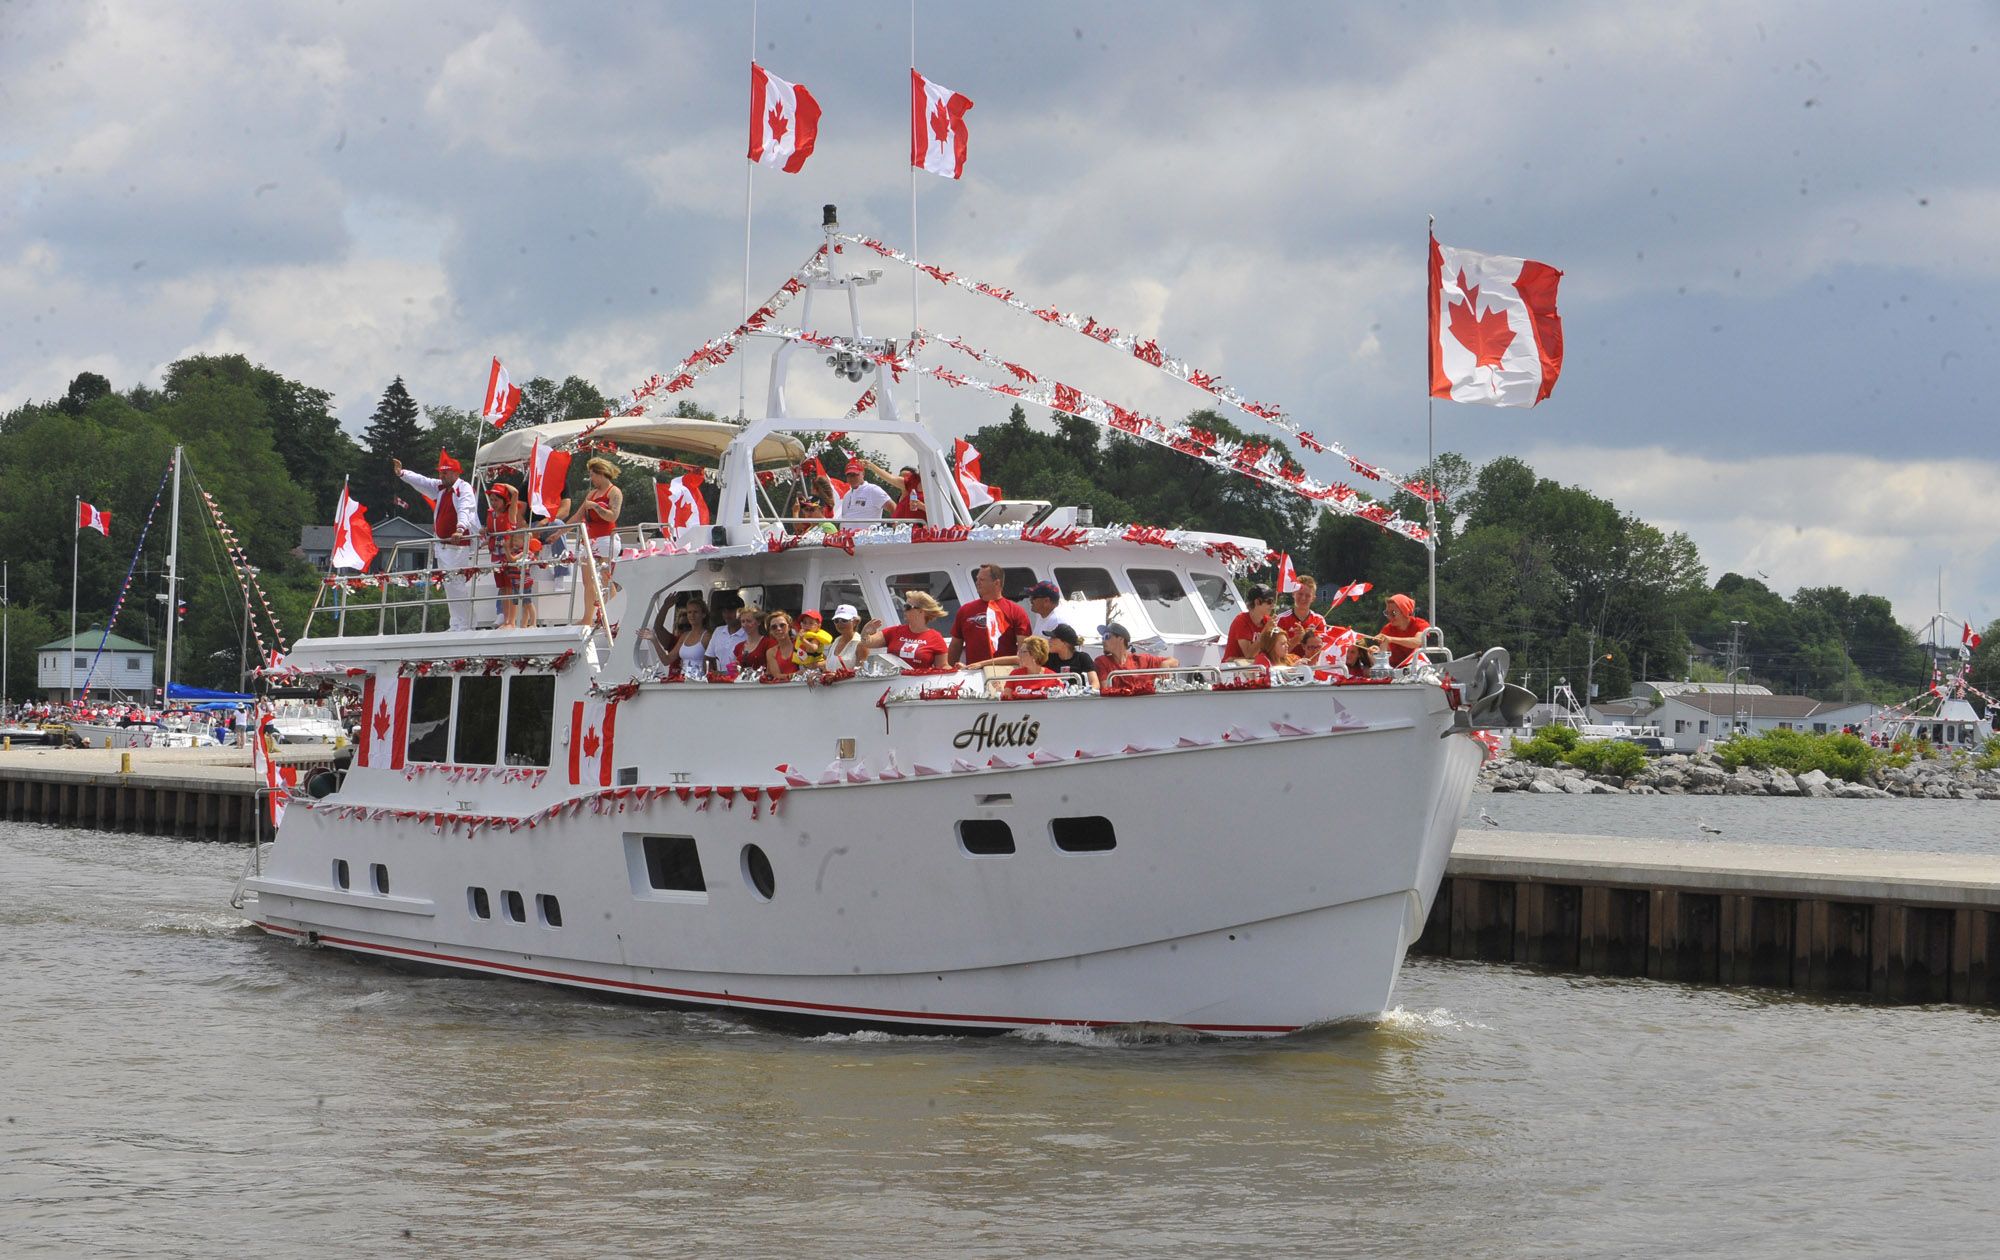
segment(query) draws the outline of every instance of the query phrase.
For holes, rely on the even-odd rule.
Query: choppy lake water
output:
[[[2000,802],[1916,799],[1864,800],[1679,795],[1643,796],[1607,795],[1585,796],[1474,792],[1463,826],[1485,828],[1478,814],[1487,812],[1501,829],[1702,841],[1787,844],[1937,852],[2000,853]],[[1712,836],[1699,828],[1702,822],[1722,830]]]
[[[225,905],[242,848],[0,823],[0,1236],[5,1254],[130,1256],[1121,1255],[1987,1255],[1992,1249],[2000,1015],[1957,1008],[1887,1008],[1419,959],[1406,967],[1397,1011],[1375,1023],[1267,1043],[1122,1044],[1105,1038],[807,1038],[726,1019],[618,1005],[516,982],[418,977],[247,933]]]

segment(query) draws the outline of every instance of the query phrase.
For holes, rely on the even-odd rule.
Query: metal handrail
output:
[[[393,544],[382,572],[343,575],[332,571],[323,581],[301,637],[346,637],[351,633],[390,634],[430,633],[431,608],[442,607],[448,620],[451,597],[443,587],[447,574],[464,579],[472,589],[466,595],[476,610],[481,602],[499,598],[499,593],[479,590],[480,579],[492,576],[504,565],[527,576],[568,568],[556,590],[532,589],[506,598],[541,600],[550,596],[564,596],[563,619],[574,620],[583,606],[579,597],[597,585],[597,565],[581,563],[592,558],[587,535],[582,524],[546,523],[497,534],[481,533],[467,564],[443,568],[436,565],[436,539]],[[563,557],[521,555],[501,562],[493,558],[489,540],[496,536],[503,539],[520,537],[564,544]],[[403,567],[399,561],[421,551],[427,563],[420,567]],[[356,619],[362,629],[351,628],[349,619]]]

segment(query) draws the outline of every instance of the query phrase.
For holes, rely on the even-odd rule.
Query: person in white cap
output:
[[[842,604],[834,609],[831,620],[834,630],[834,640],[826,649],[827,668],[838,670],[855,670],[865,653],[859,633],[861,620],[857,608],[851,604]]]

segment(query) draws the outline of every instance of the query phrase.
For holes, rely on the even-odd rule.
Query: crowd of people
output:
[[[1310,668],[1320,677],[1363,676],[1371,672],[1378,651],[1388,667],[1403,668],[1422,648],[1431,623],[1415,615],[1415,601],[1406,594],[1391,595],[1386,602],[1386,619],[1381,631],[1371,634],[1343,625],[1333,625],[1313,609],[1319,585],[1312,576],[1298,576],[1288,612],[1277,614],[1277,594],[1267,585],[1252,586],[1247,594],[1247,609],[1235,617],[1227,633],[1224,651],[1225,664],[1271,668]]]

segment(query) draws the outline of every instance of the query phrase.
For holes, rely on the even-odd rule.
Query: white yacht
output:
[[[1533,697],[1506,683],[1503,650],[1452,659],[1439,645],[1379,677],[1345,680],[1221,667],[1219,643],[1240,606],[1235,578],[1266,555],[1258,539],[1100,528],[1046,504],[981,523],[964,503],[945,447],[898,412],[894,375],[877,363],[869,415],[797,416],[785,403],[793,340],[772,356],[766,415],[739,425],[643,414],[509,431],[480,454],[478,475],[524,464],[536,447],[615,448],[628,462],[716,458],[721,490],[711,526],[628,530],[603,617],[579,627],[592,574],[564,565],[582,539],[539,553],[539,626],[493,629],[489,577],[474,590],[479,628],[446,631],[445,594],[426,574],[332,578],[287,662],[303,678],[358,690],[366,720],[353,764],[290,792],[284,823],[238,891],[245,915],[267,932],[303,944],[386,959],[835,1026],[970,1030],[1164,1023],[1219,1035],[1267,1036],[1386,1008],[1405,952],[1423,929],[1483,754],[1475,729],[1517,723]],[[1041,579],[1056,582],[1078,627],[1117,620],[1179,661],[1119,695],[1074,685],[1027,700],[1006,699],[992,669],[909,674],[882,657],[850,673],[807,671],[792,680],[680,681],[644,631],[684,600],[795,611],[849,605],[894,624],[903,595],[921,589],[951,611],[972,597],[975,566],[1003,565],[1010,597]],[[921,472],[926,517],[832,532],[785,520],[759,474],[792,467],[834,430]],[[856,298],[866,281],[825,250],[804,297],[829,296],[867,346]]]

